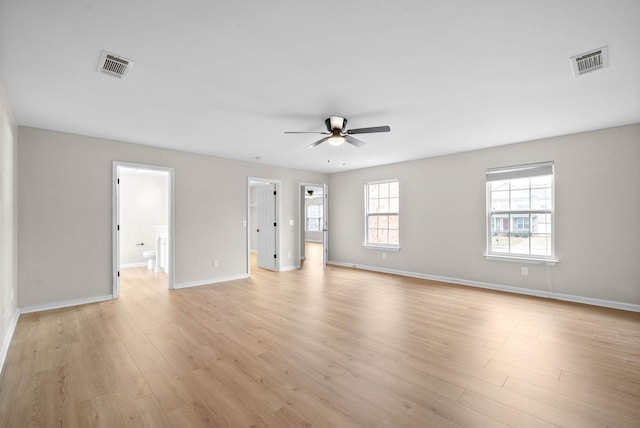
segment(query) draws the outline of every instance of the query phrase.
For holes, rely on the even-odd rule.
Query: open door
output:
[[[323,233],[323,269],[326,269],[327,264],[328,260],[328,234],[329,230],[328,213],[328,185],[325,183],[323,186],[323,217],[324,223],[322,231]]]
[[[275,183],[269,183],[258,187],[256,191],[257,197],[257,234],[258,238],[257,255],[257,265],[261,268],[276,271],[278,270],[277,249],[277,218],[276,213],[277,189]]]

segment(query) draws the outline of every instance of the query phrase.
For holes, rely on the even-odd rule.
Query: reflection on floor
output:
[[[320,242],[305,242],[305,254],[306,258],[301,263],[303,269],[317,270],[318,269],[323,270],[323,244]]]

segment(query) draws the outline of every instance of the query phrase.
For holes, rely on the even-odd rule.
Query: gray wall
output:
[[[639,305],[640,300],[640,124],[632,125],[390,165],[330,175],[330,260],[342,263],[534,290]],[[486,168],[532,163],[541,161],[555,161],[556,231],[556,254],[560,261],[556,266],[534,265],[484,259],[486,220],[485,172]],[[399,178],[401,197],[400,252],[386,251],[386,259],[382,259],[382,251],[363,248],[364,230],[364,206],[363,187],[365,182]],[[529,276],[521,276],[521,266],[529,267]]]
[[[3,83],[0,80],[0,349],[4,350],[9,344],[5,340],[11,326],[12,319],[16,316],[18,295],[17,288],[17,233],[18,229],[17,198],[17,127]],[[3,361],[0,357],[0,370]]]
[[[330,175],[330,260],[416,273],[635,304],[640,304],[640,229],[637,222],[640,217],[640,125],[627,126]],[[20,127],[18,166],[19,195],[18,307],[25,307],[111,295],[111,173],[113,160],[171,167],[175,168],[175,279],[177,284],[226,278],[246,273],[246,230],[242,223],[247,214],[247,176],[276,179],[282,181],[281,267],[295,266],[300,243],[298,219],[300,182],[326,182],[325,175],[30,128]],[[485,168],[553,160],[556,165],[556,247],[559,265],[529,265],[529,276],[520,276],[520,263],[485,260]],[[381,251],[363,248],[363,184],[368,181],[399,178],[401,187],[401,250],[381,258]],[[212,268],[212,258],[220,259],[220,268]],[[6,206],[3,199],[3,212],[16,212]],[[7,110],[6,96],[3,102],[3,118]],[[8,287],[3,283],[3,297]]]
[[[246,274],[246,229],[243,225],[247,212],[247,176],[262,177],[281,181],[282,226],[281,233],[281,269],[296,265],[299,241],[297,224],[299,200],[299,182],[327,182],[326,175],[144,146],[20,126],[19,153],[19,187],[18,204],[20,216],[19,233],[19,308],[106,296],[112,293],[111,273],[112,165],[113,160],[174,168],[175,284],[215,280]],[[219,268],[213,268],[213,258],[219,259]],[[296,220],[293,227],[288,224],[290,219]]]

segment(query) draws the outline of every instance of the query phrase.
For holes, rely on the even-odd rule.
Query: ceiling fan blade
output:
[[[307,148],[312,148],[317,146],[328,140],[331,137],[325,137],[307,146]]]
[[[345,135],[344,138],[347,140],[345,141],[357,147],[361,147],[367,144],[365,142],[358,139],[349,135]]]
[[[355,129],[351,129],[346,132],[348,134],[354,134],[373,133],[386,132],[390,132],[390,127],[388,126],[379,126],[375,127],[361,128]]]
[[[310,131],[312,132],[302,131],[286,131],[283,133],[288,134],[317,134],[328,135],[329,133],[325,131],[321,132],[316,132]]]

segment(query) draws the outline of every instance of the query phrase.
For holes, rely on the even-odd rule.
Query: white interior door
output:
[[[328,234],[329,230],[328,213],[328,185],[324,183],[323,188],[323,230],[323,268],[326,268],[327,263],[328,259]]]
[[[120,293],[120,201],[119,170],[117,163],[113,162],[113,179],[112,222],[113,233],[112,238],[113,269],[112,276],[113,280],[112,289],[112,294],[113,298],[119,297]]]
[[[257,229],[258,233],[257,260],[258,267],[270,270],[277,270],[277,253],[276,249],[277,237],[276,208],[276,184],[272,183],[257,187]]]

